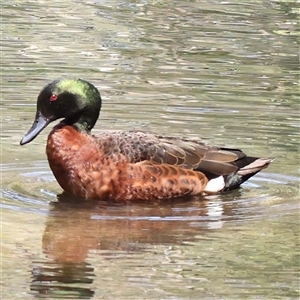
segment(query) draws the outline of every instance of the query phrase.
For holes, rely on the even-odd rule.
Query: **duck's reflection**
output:
[[[103,254],[106,260],[121,252],[132,253],[140,252],[154,244],[177,245],[187,241],[193,241],[196,235],[205,235],[208,231],[221,226],[224,209],[221,198],[209,200],[180,201],[167,203],[141,204],[110,204],[98,202],[80,202],[74,203],[74,199],[70,199],[64,195],[60,195],[58,203],[52,203],[50,213],[48,217],[43,237],[43,251],[49,261],[40,263],[35,263],[32,271],[33,279],[31,285],[31,290],[36,292],[39,297],[44,294],[54,297],[65,297],[75,299],[87,299],[93,297],[94,292],[90,287],[93,281],[94,273],[94,267],[87,262],[87,258],[90,251],[98,251],[100,255]]]
[[[34,263],[32,271],[33,279],[31,283],[31,291],[39,298],[43,297],[47,298],[78,299],[89,299],[93,297],[95,292],[90,288],[90,284],[93,282],[94,272],[94,268],[89,264],[84,262],[80,263],[64,262],[46,261],[48,262]]]

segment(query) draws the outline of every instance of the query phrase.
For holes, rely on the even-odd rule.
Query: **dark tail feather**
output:
[[[244,182],[257,173],[263,169],[267,168],[270,163],[275,159],[273,158],[264,158],[244,157],[246,158],[239,161],[240,165],[239,164],[240,169],[236,172],[223,177],[225,178],[225,186],[223,190],[224,191],[228,191],[234,189],[238,187]]]

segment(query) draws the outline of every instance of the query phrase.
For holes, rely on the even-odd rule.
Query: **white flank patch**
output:
[[[219,177],[212,179],[209,181],[204,189],[204,192],[209,193],[217,193],[222,190],[225,186],[225,182],[223,176],[219,176]]]

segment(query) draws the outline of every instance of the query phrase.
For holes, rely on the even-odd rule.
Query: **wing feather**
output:
[[[237,149],[232,149],[220,148],[209,146],[199,141],[193,141],[179,138],[158,136],[151,133],[140,131],[106,131],[101,133],[96,138],[100,146],[105,149],[105,154],[118,152],[124,155],[130,163],[135,163],[145,161],[149,161],[155,164],[165,164],[172,165],[218,175],[226,175],[235,172],[239,169],[235,162],[245,156],[243,152]]]

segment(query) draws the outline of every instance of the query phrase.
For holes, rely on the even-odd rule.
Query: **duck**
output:
[[[242,150],[212,146],[197,140],[162,135],[140,130],[121,131],[117,130],[103,130],[96,136],[91,134],[100,114],[102,101],[99,91],[93,84],[83,79],[64,78],[55,80],[45,86],[37,97],[36,113],[32,126],[20,142],[22,146],[32,141],[52,122],[62,119],[59,123],[54,126],[47,139],[46,150],[49,165],[57,181],[65,193],[85,200],[124,201],[148,201],[170,199],[188,196],[218,194],[239,188],[241,184],[260,171],[268,167],[274,158],[263,158],[247,156]]]

